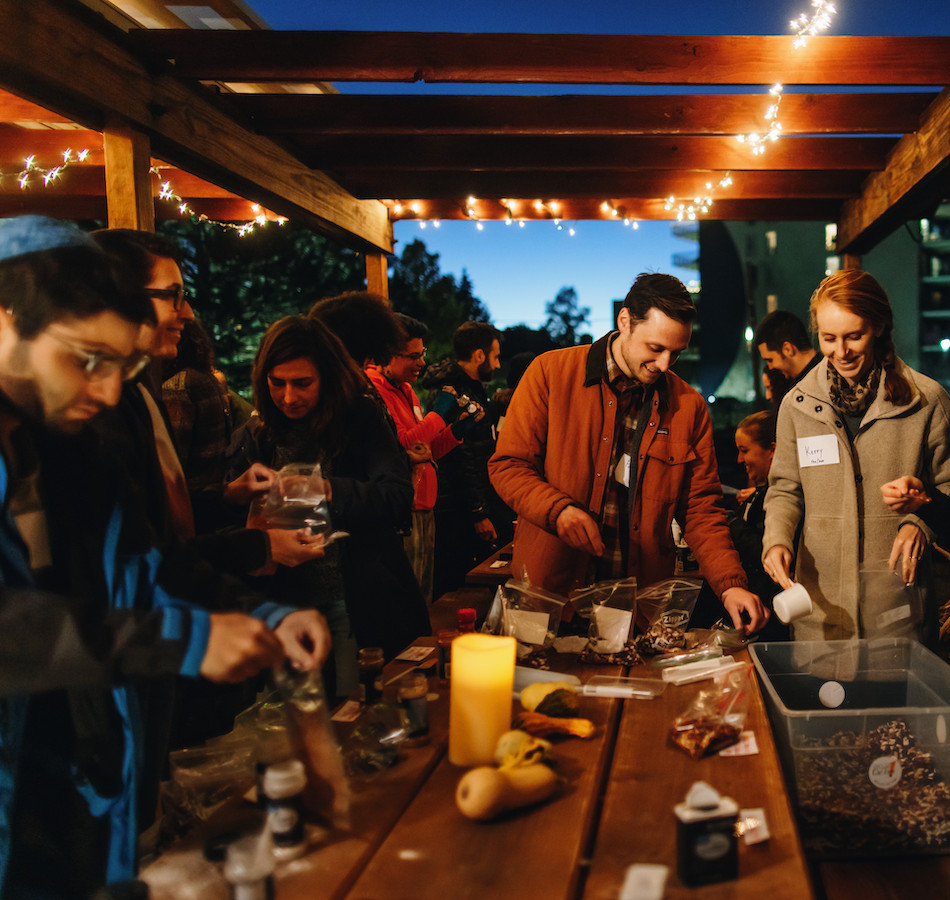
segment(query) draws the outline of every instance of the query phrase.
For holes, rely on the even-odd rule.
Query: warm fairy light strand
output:
[[[769,90],[771,101],[764,114],[765,126],[762,133],[737,134],[737,141],[750,147],[754,156],[763,154],[769,144],[778,140],[782,133],[779,111],[783,94],[783,85],[775,82]],[[796,35],[793,47],[800,48],[806,45],[809,37],[829,28],[836,9],[834,5],[826,0],[812,0],[813,15],[803,14],[789,24]],[[679,200],[673,196],[668,198],[664,206],[667,211],[677,210],[677,221],[694,220],[700,215],[706,213],[713,202],[715,190],[733,184],[728,172],[715,188],[708,182],[706,186],[708,194],[689,201]]]
[[[73,149],[69,148],[62,153],[62,162],[55,166],[48,168],[38,165],[36,161],[36,154],[31,154],[24,160],[23,167],[13,172],[6,172],[0,171],[0,185],[6,178],[14,178],[17,182],[17,187],[21,190],[26,190],[31,187],[35,180],[41,180],[44,186],[48,186],[59,179],[63,172],[73,164],[84,162],[87,158],[90,151],[86,149],[74,153]]]
[[[814,13],[810,16],[805,12],[790,22],[790,28],[796,35],[793,46],[797,49],[805,46],[810,37],[829,28],[833,17],[837,11],[834,5],[826,0],[811,0]],[[765,152],[768,143],[776,141],[781,136],[782,128],[778,115],[783,93],[783,86],[777,82],[768,90],[772,100],[765,113],[766,128],[764,134],[757,133],[738,135],[736,140],[751,146],[753,154],[760,155]]]
[[[833,4],[824,0],[811,0],[815,11],[811,17],[803,13],[797,19],[790,21],[790,28],[797,33],[794,44],[796,48],[805,46],[810,37],[828,29],[837,10]]]
[[[252,204],[252,209],[255,213],[255,218],[240,224],[215,220],[206,215],[196,211],[178,194],[174,190],[168,180],[160,181],[158,199],[177,203],[179,215],[190,216],[201,222],[208,222],[224,229],[236,231],[239,236],[243,237],[266,225],[271,221],[260,206],[256,203]],[[158,168],[151,166],[149,172],[161,179],[162,175]],[[279,226],[285,224],[288,219],[278,216],[275,220]]]

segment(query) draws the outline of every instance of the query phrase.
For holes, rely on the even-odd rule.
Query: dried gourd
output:
[[[567,682],[560,681],[556,682],[536,682],[528,685],[521,691],[519,699],[524,709],[531,711],[535,710],[542,701],[550,694],[559,690],[574,691],[574,686]]]
[[[496,747],[494,761],[501,769],[533,764],[541,762],[546,758],[552,746],[549,742],[529,734],[521,730],[512,730],[505,733],[500,737]]]
[[[536,706],[534,711],[550,716],[568,718],[576,716],[579,710],[579,699],[574,691],[560,688],[547,694],[540,703]]]
[[[591,738],[596,730],[593,722],[584,718],[560,718],[549,716],[536,712],[525,712],[517,715],[513,723],[515,727],[524,730],[530,734],[543,737],[558,734],[575,736],[585,739]]]
[[[541,802],[555,792],[557,784],[557,775],[543,763],[500,770],[490,766],[483,766],[472,769],[461,778],[457,787],[456,798],[457,807],[466,817],[477,820],[488,820],[506,811]]]

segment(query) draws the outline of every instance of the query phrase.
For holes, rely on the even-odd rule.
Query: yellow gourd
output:
[[[472,769],[461,778],[456,791],[456,802],[460,811],[469,818],[477,820],[487,820],[495,817],[503,812],[538,803],[552,795],[557,785],[557,775],[547,766],[540,763],[507,769],[502,771],[490,766],[483,766]]]

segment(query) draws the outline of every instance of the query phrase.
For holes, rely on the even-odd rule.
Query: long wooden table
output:
[[[352,829],[277,870],[277,900],[384,898],[538,898],[617,898],[628,866],[641,861],[669,866],[666,898],[697,896],[697,890],[682,887],[676,873],[674,804],[682,800],[693,780],[706,780],[747,808],[765,808],[772,837],[766,843],[740,847],[739,880],[701,889],[702,898],[759,898],[767,891],[772,899],[805,900],[814,897],[759,693],[755,690],[747,724],[755,733],[760,751],[756,756],[694,760],[667,742],[667,730],[696,687],[670,687],[655,701],[582,697],[581,714],[593,720],[598,728],[592,740],[569,738],[556,742],[557,770],[564,780],[563,789],[549,802],[486,824],[469,821],[457,811],[453,795],[462,771],[447,761],[448,689],[432,683],[439,696],[430,702],[431,740],[427,746],[406,750],[397,766],[373,777],[353,779],[354,800]],[[214,900],[225,887],[211,864],[202,862],[198,842],[186,843],[151,866],[142,876],[151,884],[153,900],[180,900],[188,896],[174,870],[189,871],[192,882],[206,885],[197,896]],[[552,657],[553,669],[576,674],[584,681],[596,674],[621,674],[618,668],[578,665],[572,656]],[[384,677],[389,678],[409,664],[391,663]],[[653,671],[635,674],[660,677]]]

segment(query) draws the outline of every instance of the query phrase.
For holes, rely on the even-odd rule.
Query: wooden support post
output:
[[[389,298],[388,287],[388,260],[386,255],[382,253],[374,253],[366,252],[365,257],[367,284],[367,291]]]
[[[862,265],[862,256],[854,254],[847,253],[842,255],[842,267],[845,269],[860,269]]]
[[[155,213],[150,170],[150,141],[146,135],[125,125],[108,126],[103,133],[108,224],[109,228],[127,228],[155,232]]]

